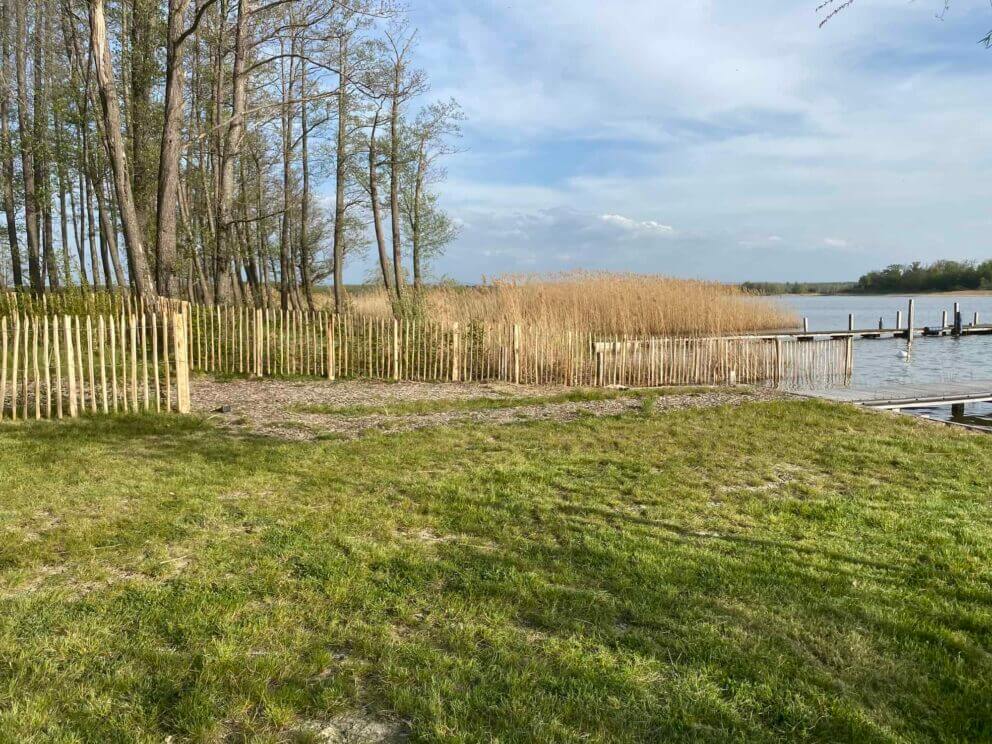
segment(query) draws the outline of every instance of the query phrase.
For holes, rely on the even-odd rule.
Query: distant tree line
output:
[[[982,289],[992,289],[992,259],[981,263],[943,260],[926,265],[920,262],[915,262],[907,265],[893,264],[882,270],[867,273],[858,280],[856,291],[860,293],[930,292]]]
[[[852,282],[749,282],[740,285],[743,290],[752,294],[763,295],[808,294],[837,294],[851,291],[856,285]]]

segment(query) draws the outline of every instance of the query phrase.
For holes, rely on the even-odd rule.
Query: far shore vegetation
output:
[[[893,264],[881,270],[870,272],[860,277],[857,282],[744,282],[740,286],[743,291],[762,296],[793,294],[866,294],[931,293],[972,291],[992,291],[992,259],[982,262],[941,260],[928,264],[917,261],[910,264]]]

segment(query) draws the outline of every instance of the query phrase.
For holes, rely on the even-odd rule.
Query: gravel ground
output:
[[[396,431],[426,428],[458,423],[506,424],[527,420],[569,421],[582,416],[611,416],[642,409],[642,400],[636,397],[621,397],[606,400],[550,403],[544,402],[501,409],[390,415],[386,414],[348,415],[306,413],[296,410],[301,406],[324,405],[333,407],[368,406],[401,402],[422,401],[547,397],[566,392],[566,388],[476,384],[389,383],[362,381],[324,381],[246,380],[218,381],[203,377],[194,379],[192,386],[192,408],[220,425],[237,431],[295,440],[311,440],[324,437],[354,438],[369,430]],[[663,411],[732,404],[777,397],[774,391],[743,389],[714,389],[709,391],[677,393],[656,398],[652,410]],[[230,406],[230,412],[220,413],[223,406]]]

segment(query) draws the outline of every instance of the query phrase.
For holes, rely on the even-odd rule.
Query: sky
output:
[[[820,30],[814,0],[430,0],[410,0],[411,22],[419,29],[417,61],[432,79],[428,99],[457,99],[467,115],[459,153],[447,159],[447,180],[439,186],[442,204],[460,226],[459,237],[432,267],[433,277],[470,282],[499,275],[584,269],[645,272],[728,281],[844,281],[894,262],[992,258],[992,53],[977,42],[992,28],[990,0],[954,0],[941,20],[942,0],[860,0]],[[357,279],[367,270],[359,262],[349,270]]]

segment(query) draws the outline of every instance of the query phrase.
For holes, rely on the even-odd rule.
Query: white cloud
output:
[[[651,220],[640,221],[616,214],[605,214],[600,216],[600,220],[605,223],[618,227],[622,230],[634,233],[664,234],[673,232],[673,227]]]
[[[846,278],[893,261],[978,256],[985,250],[992,211],[992,127],[982,126],[992,112],[992,101],[982,97],[992,57],[973,42],[992,25],[992,15],[983,3],[955,4],[945,24],[932,20],[940,0],[882,0],[854,7],[820,31],[810,5],[768,0],[698,0],[680,5],[647,0],[550,0],[527,4],[439,0],[413,9],[424,40],[423,65],[435,79],[435,97],[456,96],[469,112],[464,153],[448,161],[451,177],[443,191],[445,205],[467,225],[449,263],[460,278],[471,279],[494,265],[481,259],[484,250],[507,263],[574,260],[663,271],[672,267],[723,276],[733,269],[750,278]],[[666,252],[692,249],[691,261]],[[595,238],[585,252],[573,246]]]

